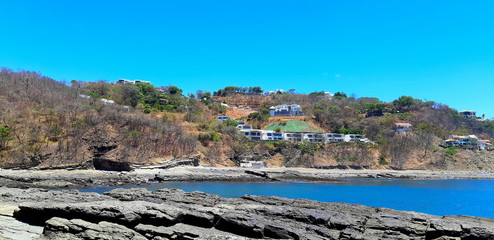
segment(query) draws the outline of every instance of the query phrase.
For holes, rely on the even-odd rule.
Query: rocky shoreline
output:
[[[494,179],[494,173],[450,171],[406,170],[354,170],[294,168],[268,168],[258,169],[199,167],[182,166],[171,168],[142,168],[131,171],[124,171],[120,172],[114,171],[86,170],[12,170],[0,169],[0,186],[19,188],[46,188],[50,189],[81,188],[95,186],[120,186],[131,185],[136,186],[165,181],[217,181],[240,182],[281,182],[300,181],[304,182],[317,181],[325,182],[334,181],[344,181],[348,178],[373,178],[396,179]]]
[[[122,172],[91,170],[10,170],[0,169],[0,240],[9,239],[240,239],[263,238],[304,239],[494,239],[494,219],[463,216],[439,216],[343,203],[326,203],[302,199],[295,200],[276,197],[246,196],[238,198],[225,198],[200,192],[187,193],[177,189],[163,189],[153,192],[140,188],[115,189],[102,195],[95,193],[83,193],[76,190],[51,191],[45,189],[70,189],[97,186],[144,186],[154,182],[173,181],[289,182],[294,181],[344,181],[349,178],[430,179],[494,179],[494,173],[408,170],[403,171],[387,170],[351,170],[292,168],[276,168],[252,169],[179,166],[171,168],[149,167]]]
[[[24,189],[0,187],[0,239],[184,239],[257,239],[261,238],[280,239],[494,239],[494,219],[463,216],[439,216],[352,204],[338,203],[326,203],[303,199],[292,199],[246,195],[239,198],[225,198],[201,192],[187,192],[177,189],[161,189],[155,192],[151,192],[143,188],[125,189],[115,189],[102,195],[74,190],[54,191],[39,189]]]

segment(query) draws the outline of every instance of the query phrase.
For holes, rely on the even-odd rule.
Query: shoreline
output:
[[[23,188],[46,188],[50,189],[73,188],[81,188],[95,186],[117,186],[150,184],[157,182],[189,181],[194,182],[217,182],[221,181],[228,182],[329,182],[342,181],[353,178],[386,179],[444,180],[449,179],[494,179],[494,172],[453,171],[417,170],[380,170],[330,169],[298,168],[286,168],[282,167],[254,169],[233,167],[202,167],[181,166],[167,169],[151,168],[140,168],[127,172],[92,170],[22,170],[0,169],[0,186]]]

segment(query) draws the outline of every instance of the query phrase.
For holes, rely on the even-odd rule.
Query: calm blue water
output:
[[[327,202],[340,202],[361,204],[369,206],[390,208],[400,210],[407,210],[439,215],[467,215],[494,218],[494,180],[402,180],[362,179],[348,179],[348,182],[323,183],[241,183],[219,182],[170,182],[155,184],[148,186],[127,186],[131,187],[145,187],[152,191],[161,188],[178,188],[187,191],[200,191],[227,197],[238,197],[246,194],[270,196],[279,196],[289,198],[304,198]],[[116,187],[96,187],[88,189],[80,189],[81,191],[106,192]]]

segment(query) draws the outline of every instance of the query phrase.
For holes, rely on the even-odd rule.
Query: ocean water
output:
[[[465,215],[494,218],[494,180],[422,180],[382,179],[346,179],[346,182],[316,183],[307,183],[303,182],[293,183],[258,183],[224,182],[172,182],[158,183],[147,186],[126,186],[130,187],[144,187],[152,191],[162,188],[177,188],[187,191],[200,191],[227,197],[238,197],[246,194],[270,196],[277,196],[289,198],[303,198],[326,202],[340,202],[360,204],[376,207],[385,207],[399,210],[414,211],[438,215]],[[117,187],[95,187],[79,190],[103,193]]]

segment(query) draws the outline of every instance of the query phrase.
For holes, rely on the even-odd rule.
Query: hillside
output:
[[[457,111],[443,104],[404,96],[392,102],[383,102],[376,98],[358,98],[348,97],[343,93],[336,93],[334,98],[327,98],[322,91],[309,94],[278,93],[267,96],[259,94],[263,90],[258,87],[227,87],[214,93],[199,90],[195,95],[184,96],[178,86],[155,87],[151,84],[143,83],[130,84],[122,83],[72,81],[68,83],[59,82],[34,72],[9,70],[4,68],[0,72],[0,162],[1,168],[90,168],[113,165],[120,166],[127,164],[152,164],[174,158],[201,157],[201,164],[216,166],[236,166],[245,156],[266,162],[270,166],[294,166],[332,168],[367,168],[479,170],[494,171],[494,151],[440,147],[441,143],[450,135],[476,135],[481,138],[494,139],[494,122],[489,120],[481,121],[461,117]],[[222,115],[244,120],[255,128],[285,131],[305,131],[361,134],[373,141],[375,145],[350,142],[321,145],[305,142],[297,143],[289,142],[249,141],[236,127],[235,122],[218,122],[214,117]],[[300,104],[305,116],[289,117],[269,117],[269,108],[275,104]],[[395,133],[393,129],[395,123],[412,123],[413,132]],[[223,106],[219,102],[256,110],[250,111]]]
[[[0,148],[0,168],[27,168],[31,167],[52,168],[93,168],[95,164],[107,162],[140,163],[151,163],[157,158],[164,158],[188,156],[196,151],[196,140],[190,137],[178,126],[147,115],[138,110],[115,104],[106,104],[98,98],[86,98],[84,94],[92,95],[75,81],[70,87],[63,83],[55,81],[38,73],[23,71],[16,72],[4,68],[0,72],[0,81],[2,88],[0,95],[0,125],[1,129]]]

